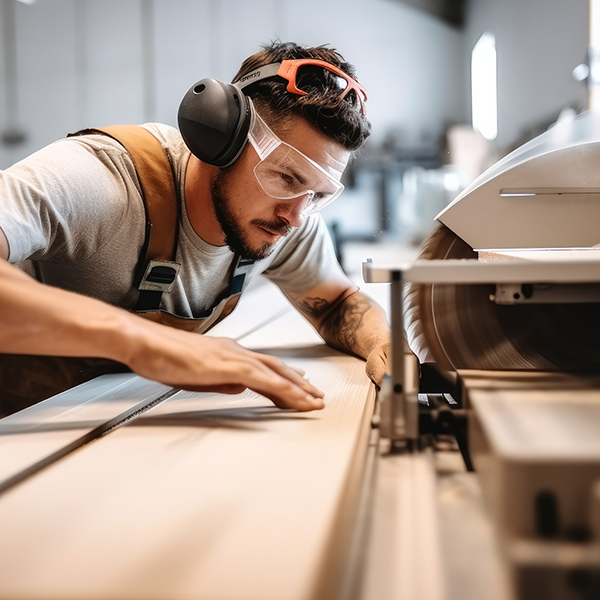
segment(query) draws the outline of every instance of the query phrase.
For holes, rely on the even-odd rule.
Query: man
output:
[[[178,326],[203,332],[226,313],[234,277],[243,264],[243,287],[259,272],[273,280],[330,345],[366,359],[367,375],[378,385],[386,370],[390,335],[383,310],[358,290],[337,265],[323,221],[315,210],[341,193],[340,177],[352,153],[364,143],[371,129],[365,115],[366,92],[355,79],[353,69],[336,51],[324,47],[304,48],[293,44],[275,43],[245,61],[234,81],[237,87],[206,79],[192,89],[192,116],[180,113],[180,125],[190,151],[177,130],[155,123],[144,127],[160,142],[170,161],[181,207],[174,265],[177,274],[168,293],[159,293],[159,306],[149,312],[141,305],[142,291],[135,274],[146,243],[147,228],[141,176],[121,142],[98,132],[59,140],[3,172],[0,182],[0,285],[0,365],[5,361],[4,379],[15,379],[11,360],[28,355],[74,360],[79,378],[67,376],[61,388],[95,372],[78,367],[93,356],[104,366],[124,365],[138,374],[183,389],[237,393],[248,387],[270,398],[278,407],[310,410],[323,408],[323,393],[279,359],[246,350],[231,340],[182,331]],[[213,142],[206,129],[194,130],[193,119],[203,119],[206,86],[220,86],[233,98],[241,116],[234,133],[240,144],[231,156],[204,156],[207,143],[211,155]],[[35,279],[9,264],[28,260],[35,266]],[[50,379],[60,377],[52,366]]]

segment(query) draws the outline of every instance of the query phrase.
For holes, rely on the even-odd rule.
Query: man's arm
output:
[[[388,368],[390,349],[390,332],[386,315],[381,306],[362,292],[341,271],[333,273],[317,287],[300,294],[286,294],[291,302],[311,323],[327,343],[333,347],[366,359],[366,374],[376,385],[380,385]]]
[[[222,393],[237,393],[249,388],[269,398],[279,407],[310,410],[323,408],[323,393],[279,359],[247,350],[232,340],[185,332],[152,322],[139,316],[95,299],[39,283],[7,262],[9,247],[5,236],[0,228],[0,353],[95,357],[111,359],[123,363],[140,375],[175,387],[198,391],[214,391]]]

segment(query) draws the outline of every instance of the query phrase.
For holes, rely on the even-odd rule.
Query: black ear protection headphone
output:
[[[210,78],[205,78],[193,85],[183,98],[178,111],[178,125],[184,141],[192,153],[203,162],[222,168],[232,165],[241,154],[247,142],[254,109],[250,100],[238,86]]]

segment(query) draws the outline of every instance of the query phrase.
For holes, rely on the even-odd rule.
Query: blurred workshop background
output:
[[[326,43],[336,48],[357,67],[358,76],[369,92],[368,114],[373,126],[372,136],[345,174],[346,193],[322,212],[335,240],[343,265],[351,270],[357,267],[353,253],[365,254],[364,246],[416,248],[430,230],[436,213],[490,164],[562,118],[568,118],[588,108],[589,0],[251,0],[0,0],[0,168],[4,168],[67,133],[89,126],[157,121],[175,125],[179,100],[196,80],[209,76],[230,81],[243,59],[272,39],[315,45]]]

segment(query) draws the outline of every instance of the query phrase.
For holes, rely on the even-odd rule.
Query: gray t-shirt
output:
[[[135,272],[145,237],[145,212],[139,184],[130,156],[119,143],[102,134],[59,140],[0,173],[0,224],[9,242],[10,262],[37,261],[38,271],[46,283],[101,299],[112,304],[131,309],[137,301],[138,292],[134,285]],[[179,316],[194,318],[206,313],[228,286],[234,254],[225,246],[214,246],[201,239],[192,228],[185,209],[184,180],[189,152],[176,129],[161,124],[146,124],[146,128],[158,138],[170,156],[183,201],[176,259],[182,266],[173,291],[162,296],[161,308]],[[263,273],[286,292],[300,292],[313,288],[324,280],[332,269],[339,268],[325,225],[319,215],[311,215],[301,226],[280,242],[269,257],[254,264],[246,276],[245,287],[257,273]]]

